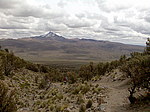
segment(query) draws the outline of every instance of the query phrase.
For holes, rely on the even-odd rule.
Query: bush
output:
[[[91,108],[92,105],[92,101],[90,100],[89,99],[86,105],[86,108]]]
[[[80,93],[77,99],[77,102],[76,103],[80,105],[84,103],[85,102],[83,98],[83,95],[81,94]]]
[[[69,83],[72,84],[77,82],[77,74],[74,72],[68,72],[67,74],[69,79]]]
[[[45,89],[47,87],[48,81],[44,79],[42,79],[38,87],[40,89]]]
[[[21,60],[18,56],[17,58],[13,53],[4,52],[4,51],[0,53],[0,58],[1,60],[0,64],[1,62],[0,70],[1,68],[1,73],[4,75],[9,76],[13,74],[14,70],[16,70],[20,68],[23,68],[24,67],[26,62],[22,59]]]
[[[92,79],[95,75],[95,70],[93,62],[89,62],[91,63],[89,65],[85,65],[81,66],[79,71],[79,75],[82,80],[86,80],[87,81],[91,80],[91,77]]]
[[[36,72],[39,72],[39,69],[37,65],[36,64],[28,63],[26,65],[26,69]]]
[[[85,105],[81,105],[79,111],[80,112],[85,112],[86,110]]]
[[[6,86],[1,80],[0,83],[0,112],[16,112],[17,110],[16,102],[15,100],[15,96],[14,93],[15,95],[14,91],[9,91],[8,87],[6,87]]]
[[[130,77],[131,81],[131,87],[129,88],[130,96],[128,97],[131,104],[134,104],[135,103],[137,98],[134,97],[134,95],[136,92],[141,90],[142,89],[149,92],[150,90],[150,74],[149,76],[150,72],[150,56],[148,52],[149,51],[148,48],[147,48],[145,52],[143,53],[139,53],[135,52],[131,53],[131,57],[127,59],[126,63],[123,64],[120,68],[122,72],[125,72],[127,77]],[[146,46],[148,47],[150,46]]]
[[[49,68],[47,66],[43,65],[38,65],[40,70],[40,72],[47,73],[49,72]]]

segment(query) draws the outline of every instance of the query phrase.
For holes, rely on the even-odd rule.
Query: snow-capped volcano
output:
[[[47,34],[33,37],[30,38],[34,38],[45,39],[56,40],[62,40],[66,39],[62,36],[60,36],[55,33],[50,31],[50,32],[47,33]]]

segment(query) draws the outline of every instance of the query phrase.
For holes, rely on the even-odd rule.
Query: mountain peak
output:
[[[54,33],[51,31],[46,34],[42,36],[46,37],[44,38],[54,37],[58,36],[58,35]]]
[[[33,38],[43,39],[56,40],[64,40],[65,38],[64,37],[57,34],[51,31],[46,34],[38,36],[32,37]]]

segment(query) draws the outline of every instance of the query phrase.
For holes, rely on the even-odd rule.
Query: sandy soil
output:
[[[128,86],[125,84],[129,81],[128,80],[120,81],[114,81],[112,80],[108,77],[105,76],[101,78],[103,79],[97,82],[94,83],[97,84],[98,84],[103,87],[108,89],[108,92],[106,94],[107,97],[104,98],[105,103],[103,105],[105,109],[103,110],[106,112],[127,112],[127,111],[126,107],[129,106],[129,102],[127,96],[128,98],[129,93],[128,92]]]

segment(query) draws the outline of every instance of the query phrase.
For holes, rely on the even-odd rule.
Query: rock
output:
[[[30,112],[29,109],[30,108],[22,108],[17,111],[19,112]]]
[[[97,110],[104,112],[105,112],[105,105],[103,104],[99,105],[98,104]]]
[[[91,108],[89,108],[85,111],[87,112],[91,112],[92,111]]]

